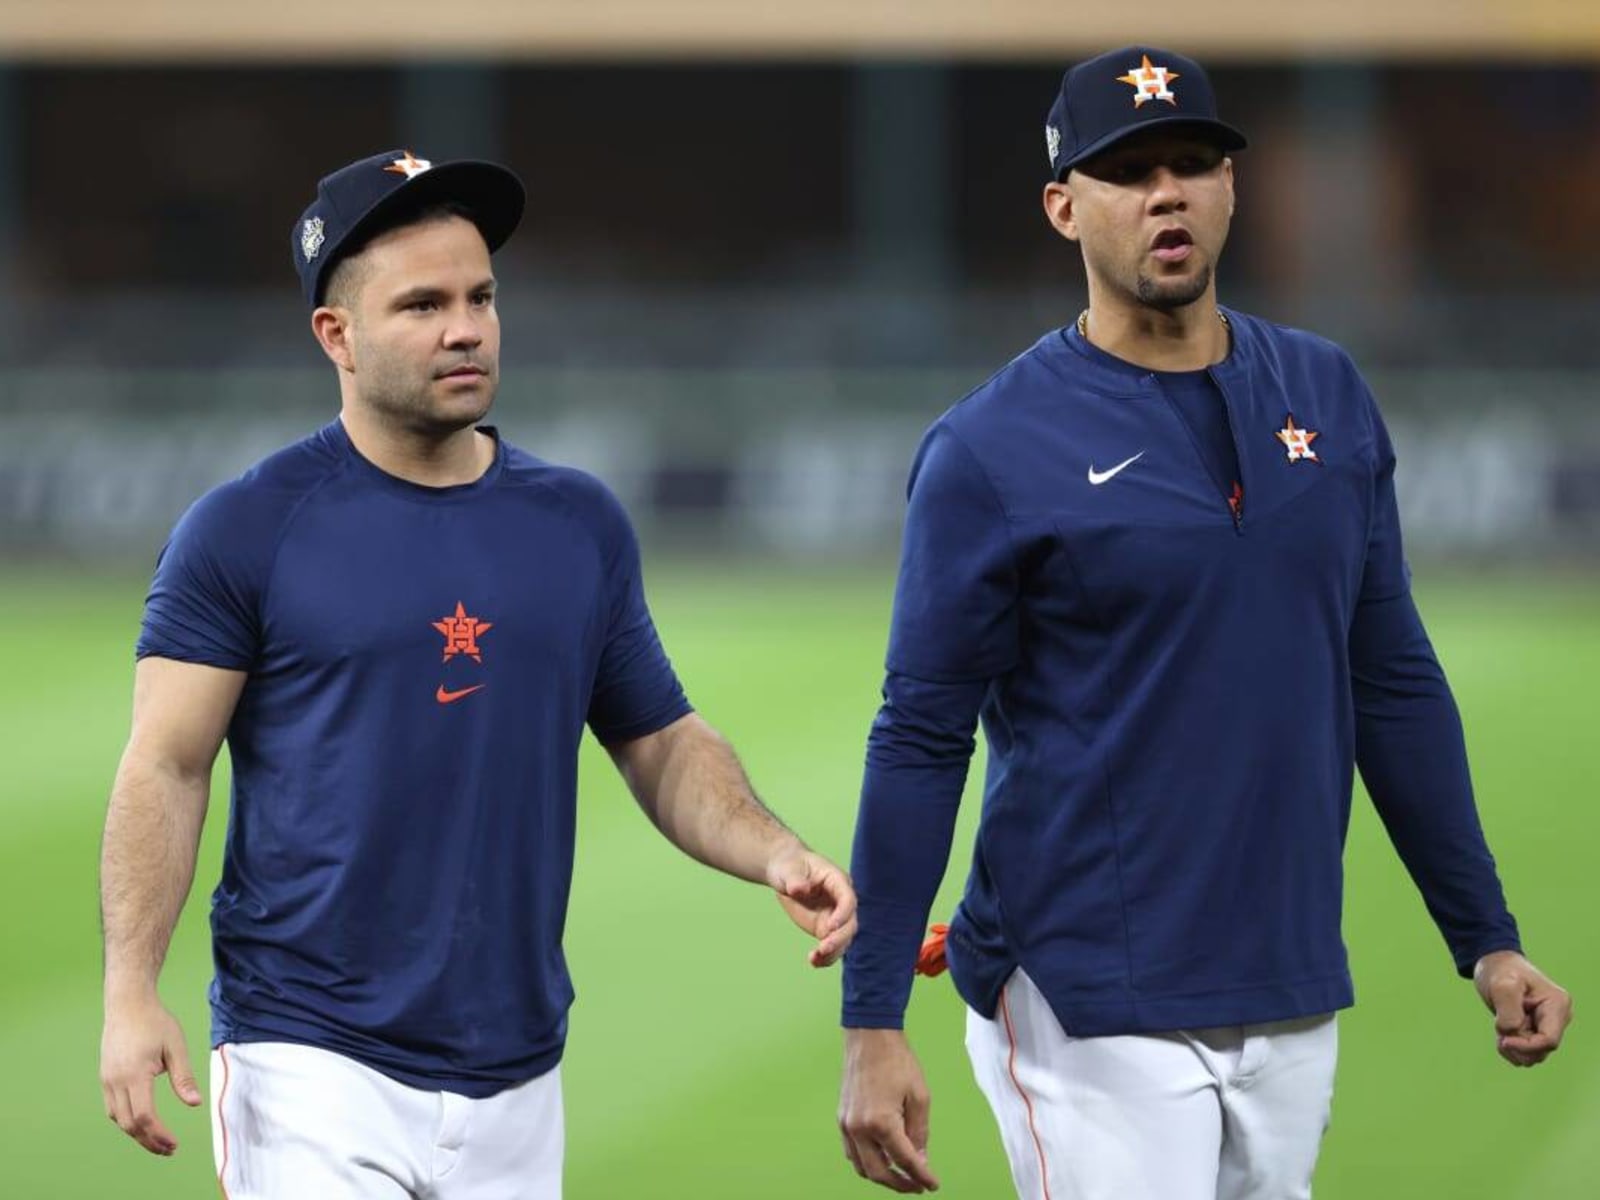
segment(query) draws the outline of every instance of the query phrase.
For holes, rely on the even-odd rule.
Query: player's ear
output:
[[[345,307],[324,305],[316,309],[311,316],[311,324],[313,333],[327,357],[340,369],[346,371],[354,371],[354,358],[351,344],[352,314]]]
[[[1224,157],[1222,165],[1223,169],[1223,177],[1228,199],[1228,213],[1230,217],[1234,214],[1235,208],[1234,169],[1232,157]]]
[[[1079,236],[1074,212],[1072,191],[1067,183],[1053,181],[1045,186],[1043,197],[1043,205],[1047,218],[1055,229],[1066,239],[1076,242]]]

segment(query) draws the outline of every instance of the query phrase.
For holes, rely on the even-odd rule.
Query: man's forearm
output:
[[[884,687],[884,700],[870,733],[851,863],[860,903],[860,930],[845,963],[842,1024],[851,1029],[900,1028],[911,990],[913,969],[927,919],[949,859],[958,811],[973,748],[977,717],[987,687],[985,683],[938,684],[890,672]]]
[[[751,882],[766,882],[766,868],[779,851],[802,846],[800,839],[759,800],[730,743],[698,716],[689,716],[664,732],[648,752],[625,763],[624,774],[643,808],[664,835],[687,854],[704,864]]]
[[[1474,800],[1461,721],[1453,697],[1409,595],[1364,608],[1351,634],[1352,678],[1356,712],[1356,759],[1368,790],[1394,844],[1446,940],[1461,974],[1470,976],[1477,961],[1491,951],[1520,948],[1517,927],[1506,906],[1494,860],[1487,846]]]
[[[107,998],[144,996],[153,993],[178,918],[192,882],[209,793],[209,774],[187,773],[145,760],[130,748],[120,764],[107,814],[101,857],[101,906],[105,959],[105,991]]]

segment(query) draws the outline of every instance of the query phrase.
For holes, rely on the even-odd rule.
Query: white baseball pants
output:
[[[1147,1035],[1077,1038],[1066,1035],[1040,991],[1020,969],[1008,981],[994,1022],[968,1011],[967,1046],[977,1079],[998,1121],[1018,1195],[1023,1200],[1305,1200],[1311,1196],[1311,1176],[1329,1119],[1337,1050],[1336,1021],[1331,1014],[1293,1021]]]
[[[211,1055],[210,1089],[214,1155],[224,1200],[560,1200],[564,1126],[559,1068],[483,1100],[409,1087],[347,1057],[321,1049],[289,1043],[246,1043],[220,1045]]]

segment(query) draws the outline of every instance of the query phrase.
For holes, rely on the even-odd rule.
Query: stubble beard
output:
[[[368,405],[386,424],[416,436],[437,440],[478,425],[489,412],[499,385],[497,371],[487,363],[486,385],[471,398],[477,403],[466,403],[465,397],[456,403],[442,403],[433,392],[439,381],[430,376],[418,379],[407,369],[388,363],[369,367],[370,376],[360,391]]]
[[[1136,278],[1135,295],[1140,304],[1145,307],[1168,313],[1194,303],[1203,297],[1211,285],[1212,271],[1210,264],[1205,264],[1193,277],[1172,281],[1160,281],[1141,273]]]

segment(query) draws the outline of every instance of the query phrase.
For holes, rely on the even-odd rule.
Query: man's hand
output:
[[[175,1017],[154,996],[136,1001],[112,1003],[108,999],[101,1048],[101,1082],[107,1116],[151,1153],[169,1157],[178,1149],[178,1142],[161,1120],[154,1103],[153,1084],[158,1075],[168,1073],[173,1091],[183,1103],[196,1108],[203,1100],[191,1067],[183,1032]]]
[[[858,1174],[897,1192],[917,1194],[938,1189],[939,1185],[927,1162],[930,1096],[920,1065],[901,1030],[849,1029],[845,1030],[845,1057],[838,1119],[846,1154]]]
[[[1494,1011],[1499,1054],[1513,1065],[1527,1067],[1539,1064],[1557,1049],[1572,1018],[1571,996],[1516,951],[1499,951],[1484,956],[1474,967],[1474,982],[1487,1007]]]
[[[812,967],[826,967],[839,959],[854,938],[856,930],[856,896],[846,873],[825,858],[796,844],[777,853],[767,867],[767,880],[785,911],[798,926],[819,940],[808,956]]]

